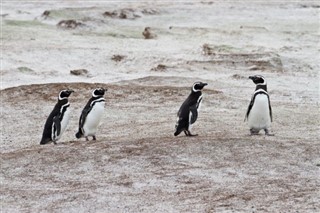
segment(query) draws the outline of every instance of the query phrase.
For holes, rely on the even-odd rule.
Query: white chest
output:
[[[267,95],[263,94],[260,94],[256,95],[254,103],[248,117],[248,123],[250,128],[253,128],[258,130],[263,129],[270,127],[271,123],[270,113],[269,108],[269,101]]]
[[[68,107],[65,112],[63,117],[61,121],[61,134],[65,131],[70,119],[71,115],[71,111],[70,107]]]
[[[100,123],[104,113],[105,103],[106,102],[103,101],[95,103],[93,107],[87,116],[83,127],[84,132],[85,136],[95,135],[97,128],[99,124]]]
[[[202,104],[203,96],[202,94],[198,99],[197,102],[197,111],[199,112]]]

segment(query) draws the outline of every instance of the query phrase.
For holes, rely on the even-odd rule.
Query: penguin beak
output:
[[[76,91],[73,90],[71,89],[69,90],[68,90],[70,94]]]
[[[254,76],[249,76],[249,79],[253,80],[254,78]]]
[[[108,90],[106,89],[101,87],[100,90],[103,94]]]
[[[208,85],[207,83],[202,83],[202,87],[204,87]]]

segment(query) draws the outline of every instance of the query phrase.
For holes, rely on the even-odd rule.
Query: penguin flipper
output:
[[[197,119],[198,115],[198,111],[196,105],[195,105],[191,107],[190,106],[191,118],[190,122],[191,124],[195,123],[195,122]]]
[[[56,133],[57,136],[60,135],[61,129],[61,123],[58,115],[56,116],[54,116],[53,119],[53,124],[55,127],[57,134]]]
[[[254,96],[253,96],[248,107],[244,121],[246,121],[247,120],[249,115],[254,103]]]
[[[84,134],[83,127],[85,123],[86,118],[91,109],[91,106],[89,109],[85,109],[87,108],[83,109],[83,110],[80,117],[79,122],[79,129],[77,133],[75,135],[77,139],[78,137],[78,139],[82,137]]]
[[[270,98],[268,94],[268,99],[269,109],[269,113],[271,121],[272,122],[273,121],[272,114],[272,108],[271,107]]]
[[[82,129],[83,127],[87,116],[90,111],[90,109],[84,109],[81,114],[79,122],[79,128]]]

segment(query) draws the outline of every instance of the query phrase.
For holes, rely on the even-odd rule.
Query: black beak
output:
[[[104,93],[108,90],[106,89],[101,87],[100,89],[103,94],[106,94]]]
[[[253,80],[254,78],[254,76],[249,76],[249,79]]]
[[[202,87],[209,85],[206,83],[201,84],[204,86]]]

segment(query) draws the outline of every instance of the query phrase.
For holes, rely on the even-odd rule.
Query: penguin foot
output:
[[[76,133],[75,136],[77,139],[81,138],[82,135],[81,135],[80,131]]]
[[[92,136],[94,141],[96,141],[96,137],[94,136]]]
[[[194,137],[199,135],[197,134],[192,134],[189,130],[185,130],[184,132],[186,136],[190,137]]]
[[[259,135],[259,130],[254,129],[250,129],[250,133],[251,137],[253,135]]]
[[[174,136],[177,136],[182,132],[177,130],[174,134]]]
[[[261,135],[258,133],[251,133],[250,136]]]
[[[264,134],[267,136],[275,136],[275,134],[267,133],[269,134]]]
[[[89,140],[87,136],[85,137],[86,141],[90,141]]]
[[[53,144],[56,145],[57,145],[56,141],[53,141]]]
[[[266,137],[267,136],[275,136],[275,134],[273,134],[269,133],[268,129],[264,129]]]

